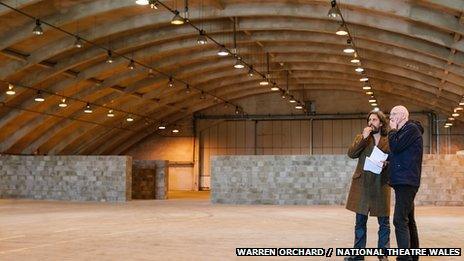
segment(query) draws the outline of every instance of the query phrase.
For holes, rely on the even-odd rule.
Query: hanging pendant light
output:
[[[112,51],[110,50],[108,50],[107,53],[107,58],[106,63],[110,64],[113,63]]]
[[[243,69],[245,67],[243,63],[240,58],[237,58],[235,65],[234,63],[234,68],[239,69]]]
[[[203,45],[207,43],[207,38],[203,29],[201,31],[200,29],[199,35],[197,39],[197,43],[201,45]]]
[[[37,90],[37,94],[34,100],[37,102],[44,102],[45,100],[41,93],[40,89],[38,92]]]
[[[131,59],[129,64],[128,65],[128,69],[133,70],[135,69],[135,64],[134,60]]]
[[[93,111],[89,103],[87,103],[86,108],[85,106],[84,112],[88,114],[92,113]]]
[[[184,24],[184,20],[180,15],[178,10],[175,10],[175,14],[171,21],[171,24],[176,25],[180,25]]]
[[[354,70],[358,73],[361,73],[365,70],[361,67],[358,67]]]
[[[83,43],[82,39],[79,37],[77,35],[74,43],[74,46],[77,48],[82,48],[84,44]]]
[[[168,82],[168,86],[171,88],[174,87],[174,82],[172,77],[170,77]]]
[[[66,98],[62,98],[61,101],[58,106],[62,108],[64,108],[68,106],[66,102]]]
[[[356,64],[360,63],[360,61],[356,52],[354,52],[354,57],[349,61],[352,63]]]
[[[340,10],[338,8],[335,0],[332,0],[331,3],[331,7],[328,13],[328,17],[334,19],[341,16]]]
[[[345,53],[346,53],[350,54],[355,52],[355,51],[352,45],[352,42],[349,38],[347,41],[347,47],[344,47],[346,48],[342,51]]]
[[[109,110],[107,114],[108,115],[106,116],[111,118],[115,116],[114,112],[112,111],[114,110]]]
[[[276,84],[273,84],[272,88],[271,86],[271,91],[279,91],[280,90]]]
[[[134,119],[130,114],[126,119],[127,122],[133,122],[134,120]]]
[[[14,85],[12,84],[8,84],[8,91],[7,89],[6,94],[12,96],[10,95],[15,95],[16,93],[14,89]]]
[[[303,110],[303,107],[299,102],[295,107],[295,109],[301,110],[302,108]]]
[[[222,46],[218,52],[217,54],[220,56],[228,56],[229,54],[228,50],[224,47],[226,46]]]
[[[341,24],[339,28],[337,29],[336,34],[341,36],[345,36],[348,35],[347,29],[346,28],[344,24]]]
[[[43,33],[43,30],[41,26],[41,23],[39,19],[37,19],[36,22],[36,24],[33,30],[33,34],[38,36],[43,35],[44,31]]]

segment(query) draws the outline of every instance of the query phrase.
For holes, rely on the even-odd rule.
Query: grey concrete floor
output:
[[[244,258],[235,256],[235,247],[352,247],[354,214],[346,210],[341,206],[321,206],[213,205],[209,202],[207,193],[171,193],[171,200],[161,201],[133,201],[125,203],[95,203],[17,200],[0,200],[0,260],[200,260],[257,259],[266,260],[271,258]],[[421,243],[421,247],[455,247],[464,248],[464,207],[443,207],[421,206],[416,211]],[[376,236],[377,224],[375,218],[370,218],[368,226],[368,247],[376,247]],[[324,258],[316,257],[274,257],[279,260],[343,260],[341,257]],[[463,257],[448,258],[440,257],[425,257],[420,260],[463,260]],[[392,247],[396,247],[393,229],[392,227],[391,241]],[[365,260],[377,260],[371,256]]]

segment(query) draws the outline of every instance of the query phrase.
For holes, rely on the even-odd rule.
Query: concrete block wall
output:
[[[216,203],[243,204],[282,204],[315,205],[319,204],[328,205],[341,205],[345,204],[353,172],[357,162],[343,155],[285,156],[263,156],[248,155],[244,156],[215,156],[212,160],[212,177],[211,202]],[[422,184],[415,201],[417,205],[464,205],[464,156],[454,155],[424,155],[422,178]]]
[[[416,197],[417,204],[424,205],[462,206],[464,206],[464,155],[454,155],[450,154],[444,155],[430,155],[424,155],[422,170],[421,186]]]
[[[169,174],[169,161],[163,160],[133,160],[133,177],[137,183],[133,189],[137,191],[133,194],[137,196],[134,198],[143,198],[147,199],[147,194],[153,193],[155,199],[167,199],[168,186]],[[150,179],[145,176],[154,174],[153,192],[146,190],[149,190],[144,183],[145,182],[150,182]],[[142,182],[137,182],[137,181],[141,180],[145,180]]]
[[[125,201],[131,199],[131,190],[132,158],[127,156],[8,156],[0,156],[0,198],[18,198],[52,200],[91,201]]]

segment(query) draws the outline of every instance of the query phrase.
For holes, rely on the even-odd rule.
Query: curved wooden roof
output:
[[[6,90],[9,82],[17,86],[14,97],[1,92],[0,123],[0,151],[7,153],[32,153],[37,150],[50,154],[109,154],[132,138],[147,135],[147,120],[173,122],[195,112],[215,105],[219,101],[210,96],[201,100],[199,89],[227,101],[264,93],[270,90],[257,85],[260,79],[247,77],[246,71],[233,69],[234,59],[217,56],[218,46],[210,41],[205,45],[195,43],[199,32],[187,25],[177,26],[169,24],[173,14],[162,7],[154,10],[127,0],[46,0],[17,0],[2,2],[47,23],[141,62],[184,81],[197,89],[187,94],[183,87],[169,88],[167,76],[156,74],[150,77],[145,69],[127,70],[128,59],[115,56],[112,64],[106,64],[107,52],[98,46],[87,44],[78,49],[73,46],[75,38],[43,24],[44,36],[32,35],[35,20],[0,4],[0,19],[3,25],[0,29],[0,75],[2,90]],[[463,16],[464,1],[442,0],[401,1],[395,0],[373,1],[347,0],[339,4],[371,82],[380,98],[384,95],[394,95],[449,116],[464,95],[464,20]],[[329,1],[292,0],[286,1],[242,0],[204,0],[189,2],[191,22],[206,29],[207,35],[231,48],[233,24],[230,18],[237,17],[239,54],[259,71],[265,73],[264,53],[270,52],[273,80],[280,85],[285,85],[285,70],[290,70],[292,80],[309,88],[362,91],[361,84],[348,55],[342,52],[347,38],[333,34],[339,26],[339,20],[328,19]],[[38,103],[33,99],[38,89],[80,99],[64,109],[57,107],[61,97],[48,95],[46,102]],[[97,107],[92,114],[82,113],[85,102],[107,107]],[[183,1],[161,1],[165,5],[183,10]],[[106,116],[109,107],[124,111],[111,118]],[[124,121],[127,114],[135,115],[135,121],[129,124]]]

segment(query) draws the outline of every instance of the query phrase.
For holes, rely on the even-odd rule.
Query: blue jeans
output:
[[[356,217],[355,234],[354,248],[366,248],[367,236],[367,228],[366,224],[368,219],[367,215],[356,213]],[[386,217],[377,217],[379,226],[378,235],[378,248],[390,248],[390,231],[389,216]]]

